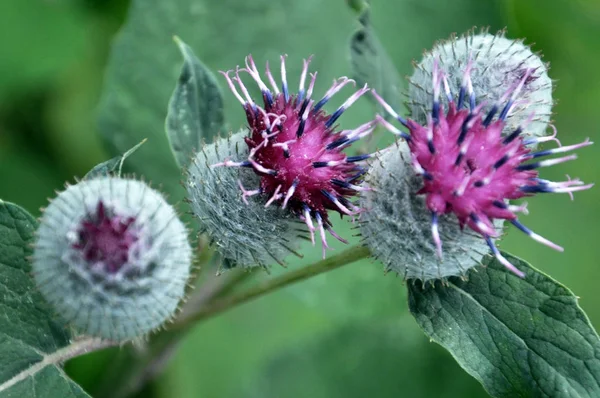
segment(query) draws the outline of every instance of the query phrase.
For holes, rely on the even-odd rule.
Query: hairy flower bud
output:
[[[513,105],[510,117],[507,118],[503,133],[508,134],[531,117],[532,119],[524,135],[533,136],[545,136],[551,113],[553,103],[552,94],[552,82],[548,75],[548,66],[521,40],[512,40],[504,37],[505,32],[501,31],[494,35],[484,32],[477,34],[470,32],[460,37],[452,36],[449,40],[438,43],[430,52],[426,52],[409,79],[408,104],[411,118],[421,124],[427,124],[427,116],[431,111],[431,98],[433,94],[432,79],[434,60],[439,59],[440,66],[446,71],[448,89],[454,93],[458,93],[463,83],[464,70],[470,61],[470,76],[477,103],[485,103],[482,110],[489,111],[510,87],[514,87],[520,82],[527,71],[531,71]],[[441,102],[447,106],[447,98],[442,98]]]
[[[187,173],[186,187],[193,212],[200,222],[200,231],[206,233],[225,260],[225,269],[234,266],[251,267],[260,266],[266,268],[275,261],[281,264],[289,254],[294,252],[300,234],[297,219],[283,209],[273,206],[267,206],[255,200],[247,200],[242,186],[258,186],[259,177],[251,171],[243,168],[227,167],[214,167],[213,165],[233,159],[248,158],[249,151],[244,139],[248,135],[248,130],[243,130],[227,138],[218,138],[213,144],[205,145],[195,157]]]
[[[84,181],[69,187],[55,198],[45,210],[37,232],[32,268],[35,280],[42,294],[61,316],[81,333],[117,341],[126,341],[145,334],[160,326],[174,314],[181,299],[189,276],[192,255],[185,228],[173,208],[164,199],[162,195],[142,182],[119,178],[108,177]]]

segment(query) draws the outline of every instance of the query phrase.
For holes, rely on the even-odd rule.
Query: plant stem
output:
[[[110,395],[111,398],[122,398],[133,394],[140,390],[149,379],[159,373],[166,363],[164,354],[174,349],[190,328],[198,322],[219,314],[227,310],[291,284],[295,283],[368,257],[370,253],[366,247],[354,246],[326,259],[284,274],[257,284],[241,292],[228,294],[237,286],[255,274],[251,272],[242,272],[232,275],[220,285],[213,288],[208,296],[195,299],[195,303],[183,311],[181,316],[165,331],[152,337],[148,352],[142,358],[138,358],[137,363],[131,364],[126,371],[115,383]]]
[[[367,257],[370,255],[368,248],[361,246],[354,246],[338,254],[313,264],[293,271],[287,272],[279,277],[273,278],[258,284],[242,292],[216,300],[208,305],[200,308],[196,313],[189,315],[180,321],[176,321],[168,330],[175,331],[187,328],[192,324],[218,314],[236,306],[279,289],[283,287],[354,262]]]

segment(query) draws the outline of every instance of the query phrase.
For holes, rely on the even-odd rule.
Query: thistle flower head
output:
[[[322,98],[317,101],[312,98],[317,73],[312,73],[307,89],[306,84],[310,59],[304,61],[298,92],[292,95],[288,88],[285,64],[285,56],[281,56],[281,91],[277,85],[267,63],[266,73],[271,89],[265,84],[251,56],[247,56],[245,68],[223,73],[232,91],[242,105],[247,117],[250,134],[245,140],[250,152],[247,159],[237,162],[228,161],[217,164],[225,166],[250,167],[261,178],[258,189],[248,191],[242,186],[242,198],[259,194],[264,195],[266,206],[276,203],[296,214],[306,223],[314,244],[314,231],[319,230],[323,247],[323,257],[327,246],[325,230],[341,241],[346,242],[332,230],[327,211],[334,210],[343,215],[355,216],[360,210],[348,200],[359,191],[367,188],[359,186],[365,170],[356,163],[366,160],[369,156],[348,156],[342,151],[356,141],[372,132],[377,123],[371,122],[352,130],[337,131],[336,124],[339,117],[361,96],[368,91],[366,86],[358,90],[331,114],[325,112],[322,107],[341,89],[354,81],[345,77],[336,80]],[[240,77],[240,71],[247,72],[258,85],[262,93],[262,105],[257,104],[250,96]]]
[[[433,99],[427,125],[422,125],[412,120],[402,118],[377,94],[373,93],[382,106],[410,132],[402,132],[379,116],[378,121],[408,142],[413,171],[422,177],[423,186],[416,194],[425,195],[425,205],[431,213],[431,230],[438,254],[442,257],[442,243],[438,226],[439,216],[453,212],[461,226],[466,226],[482,236],[496,258],[517,275],[524,275],[502,256],[492,240],[500,235],[492,223],[497,219],[507,220],[534,240],[561,251],[561,247],[542,237],[520,223],[516,213],[526,211],[526,207],[510,205],[507,201],[545,192],[570,193],[590,188],[593,184],[585,185],[579,180],[553,182],[538,177],[538,169],[577,158],[574,154],[552,159],[543,159],[548,156],[572,151],[591,144],[590,140],[574,145],[532,152],[531,145],[555,139],[556,137],[524,138],[522,134],[526,127],[527,121],[513,130],[509,135],[502,137],[502,131],[518,96],[533,71],[527,69],[521,79],[506,90],[503,96],[492,104],[488,112],[482,112],[482,104],[477,105],[471,79],[472,62],[467,64],[456,100],[450,89],[445,75],[435,62],[433,69]],[[440,101],[442,90],[448,102],[448,110],[444,109]]]
[[[503,96],[507,88],[519,83],[528,70],[528,76],[525,80],[513,104],[510,115],[505,121],[503,134],[508,134],[531,117],[527,130],[522,133],[527,136],[545,136],[552,112],[552,81],[548,75],[548,65],[521,40],[512,40],[505,37],[505,30],[492,35],[484,31],[477,33],[473,30],[459,37],[453,36],[436,44],[431,51],[425,53],[409,80],[408,101],[411,117],[420,124],[427,124],[427,115],[431,113],[432,78],[436,59],[442,65],[447,75],[446,83],[451,91],[457,93],[463,84],[463,72],[469,62],[470,79],[478,103],[483,103],[483,111],[489,111],[497,99]],[[442,97],[441,102],[448,106],[446,98]]]
[[[160,194],[139,181],[111,177],[84,181],[69,187],[50,203],[45,211],[38,230],[32,265],[35,279],[40,291],[62,317],[83,333],[117,341],[125,341],[150,332],[172,316],[183,294],[191,263],[191,249],[188,243],[186,230],[173,209]]]

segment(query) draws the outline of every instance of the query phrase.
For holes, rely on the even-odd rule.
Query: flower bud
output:
[[[167,203],[161,194],[140,181],[119,178],[107,177],[84,181],[68,187],[53,200],[45,210],[37,232],[32,268],[35,280],[42,294],[58,313],[81,333],[116,341],[126,341],[148,333],[171,318],[183,296],[191,265],[192,255],[185,228],[172,206]]]

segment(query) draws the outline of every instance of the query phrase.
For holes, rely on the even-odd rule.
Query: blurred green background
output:
[[[297,78],[301,58],[314,54],[313,68],[320,72],[316,92],[321,94],[333,77],[350,74],[348,38],[359,25],[344,0],[253,0],[140,0],[131,2],[115,0],[2,0],[0,4],[0,198],[20,204],[35,214],[64,182],[84,175],[91,167],[149,136],[150,141],[131,158],[131,170],[163,185],[175,203],[184,196],[162,132],[168,97],[174,86],[182,60],[171,38],[174,33],[190,44],[211,69],[231,69],[251,52],[260,65],[282,53],[289,54],[289,79]],[[199,325],[185,338],[165,372],[137,395],[148,397],[485,397],[484,390],[455,364],[449,354],[427,340],[407,313],[406,295],[401,278],[383,275],[380,263],[363,261],[290,287]],[[453,32],[462,33],[474,26],[490,26],[492,32],[508,26],[508,38],[526,38],[551,64],[550,76],[556,80],[554,120],[564,145],[579,142],[585,138],[599,139],[598,106],[600,102],[600,0],[515,0],[509,1],[373,0],[372,19],[374,28],[401,75],[411,74],[411,59],[419,59],[421,52]],[[595,187],[570,201],[567,195],[539,196],[529,201],[531,214],[524,218],[528,226],[565,247],[565,253],[556,253],[510,229],[501,246],[572,288],[594,324],[600,327],[600,303],[597,286],[600,275],[596,246],[600,231],[598,205],[600,191]],[[118,349],[71,361],[66,370],[95,397],[106,391],[104,372],[118,360]],[[565,173],[591,183],[599,178],[600,145],[579,151],[579,160],[541,171],[545,179],[562,180]],[[369,102],[364,101],[341,118],[342,128],[356,125],[373,115]],[[241,127],[244,116],[232,95],[223,89],[230,128]],[[321,251],[306,247],[304,261],[291,260],[291,269],[318,259]],[[355,233],[347,224],[338,226],[348,235]]]

